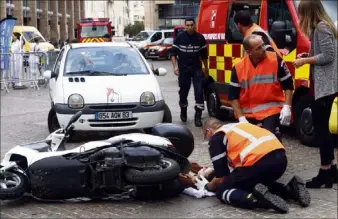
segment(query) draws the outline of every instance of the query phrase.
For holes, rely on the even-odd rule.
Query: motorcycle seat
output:
[[[145,146],[141,146],[139,147],[129,147],[123,148],[123,150],[125,157],[126,157],[128,162],[133,163],[153,162],[159,162],[161,158],[161,153],[158,151],[154,149]]]
[[[41,142],[36,142],[23,145],[21,146],[24,147],[28,148],[34,150],[35,150],[39,152],[48,152],[48,151],[50,148],[50,144],[49,144],[45,141]]]

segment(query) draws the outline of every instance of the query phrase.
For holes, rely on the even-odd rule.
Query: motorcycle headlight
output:
[[[140,98],[140,101],[141,105],[146,106],[150,106],[155,104],[155,97],[153,93],[151,92],[146,92],[142,93],[142,94]]]
[[[76,109],[83,108],[84,106],[84,100],[82,96],[78,94],[73,94],[69,96],[68,101],[68,106],[71,108]]]

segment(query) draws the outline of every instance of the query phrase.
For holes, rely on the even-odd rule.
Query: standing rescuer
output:
[[[292,92],[294,88],[292,77],[284,61],[274,52],[267,52],[264,47],[264,43],[261,36],[253,34],[245,38],[243,42],[243,46],[247,53],[242,60],[236,63],[232,70],[231,80],[229,88],[229,93],[228,97],[232,104],[234,111],[240,122],[248,122],[247,118],[255,123],[262,122],[263,127],[275,134],[279,124],[288,126],[290,124],[291,116]]]
[[[174,72],[178,77],[179,88],[179,103],[181,110],[180,118],[183,122],[187,122],[187,113],[188,101],[187,99],[191,85],[191,80],[193,81],[195,100],[195,126],[200,127],[202,126],[201,116],[204,109],[204,101],[203,88],[204,80],[208,75],[208,67],[207,58],[208,58],[206,41],[203,35],[197,32],[196,33],[195,20],[190,18],[185,20],[186,31],[185,31],[178,35],[174,42],[170,55],[173,66]],[[205,72],[202,69],[202,61],[204,66]]]

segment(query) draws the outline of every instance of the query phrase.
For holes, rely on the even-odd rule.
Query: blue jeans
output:
[[[195,99],[195,106],[200,109],[204,111],[204,96],[203,92],[204,74],[201,68],[197,70],[187,71],[180,71],[178,79],[179,88],[179,103],[180,107],[187,107],[188,105],[188,101],[187,99],[191,85],[191,80],[193,83]]]

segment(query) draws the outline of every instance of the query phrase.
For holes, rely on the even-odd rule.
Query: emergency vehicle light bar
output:
[[[81,23],[94,22],[109,22],[109,18],[83,18],[85,19],[81,19]]]

